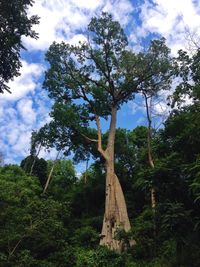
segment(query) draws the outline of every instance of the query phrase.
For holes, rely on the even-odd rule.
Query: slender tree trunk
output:
[[[49,185],[53,172],[58,158],[60,153],[60,151],[58,151],[56,158],[53,163],[52,167],[49,174],[44,188],[43,193],[46,193],[46,191]]]
[[[117,111],[116,107],[113,107],[112,110],[110,126],[109,133],[108,141],[106,150],[101,154],[104,156],[106,163],[106,192],[105,207],[105,211],[102,229],[101,236],[100,244],[105,245],[114,250],[119,251],[123,251],[125,244],[121,241],[115,240],[115,235],[117,230],[120,229],[127,231],[131,229],[130,222],[128,216],[126,204],[123,192],[117,176],[116,176],[114,168],[114,149],[116,126],[116,115]]]
[[[152,96],[150,96],[150,103],[148,103],[148,97],[144,92],[144,94],[146,109],[148,124],[147,142],[148,150],[148,159],[150,167],[154,169],[155,167],[152,152],[152,120],[151,116],[152,112]],[[151,205],[152,209],[155,209],[156,207],[156,191],[153,185],[150,190],[151,198]]]
[[[152,138],[151,134],[152,130],[150,125],[148,128],[148,141],[147,139],[148,143],[148,158],[150,167],[154,169],[155,167],[152,155],[152,151],[151,144]],[[154,210],[156,206],[156,192],[154,187],[152,186],[150,190],[151,196],[151,206]]]
[[[9,260],[14,253],[20,244],[26,236],[25,233],[21,238],[16,244],[13,249],[9,252],[8,258]]]
[[[38,151],[35,157],[34,158],[33,162],[31,166],[30,175],[32,175],[33,169],[35,165],[36,159],[38,156],[40,152],[42,145],[40,144]]]

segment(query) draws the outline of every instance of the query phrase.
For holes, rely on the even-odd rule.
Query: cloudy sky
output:
[[[17,163],[29,153],[31,131],[40,127],[50,119],[48,114],[51,104],[44,89],[42,89],[42,83],[46,64],[44,58],[45,52],[53,41],[59,42],[63,40],[70,43],[76,43],[80,40],[84,40],[84,30],[87,26],[92,16],[99,15],[102,11],[106,11],[112,14],[114,18],[120,22],[129,38],[129,43],[133,50],[139,51],[144,44],[146,40],[160,35],[166,37],[168,45],[175,55],[178,49],[187,47],[186,32],[189,29],[191,33],[198,34],[200,23],[200,0],[86,0],[36,0],[35,4],[29,11],[29,15],[37,14],[40,18],[40,24],[34,27],[39,34],[39,39],[35,40],[28,38],[24,38],[23,41],[27,50],[22,52],[22,63],[21,76],[15,79],[9,83],[12,93],[11,95],[6,93],[0,96],[0,149],[4,155],[5,163]],[[141,107],[138,107],[137,103],[130,103],[120,111],[118,118],[118,126],[123,127],[133,128],[138,124],[145,123],[145,116]],[[43,150],[41,156],[54,157],[54,152],[50,155]],[[156,108],[163,110],[160,105]]]

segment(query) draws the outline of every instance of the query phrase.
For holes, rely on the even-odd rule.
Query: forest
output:
[[[200,267],[200,82],[200,49],[197,43],[192,51],[180,50],[177,56],[173,56],[164,38],[151,40],[146,49],[137,53],[130,49],[127,36],[121,26],[110,14],[104,12],[98,17],[93,17],[87,28],[87,42],[81,42],[77,45],[53,42],[46,54],[47,69],[41,90],[46,90],[53,104],[50,113],[51,120],[42,127],[33,131],[30,143],[30,154],[18,164],[3,164],[3,153],[0,160],[0,266],[5,267],[182,267]],[[0,60],[6,67],[0,68],[0,92],[9,91],[6,82],[19,74],[20,62],[20,49],[24,49],[20,37],[3,44],[0,49]],[[130,101],[138,101],[139,98],[143,104],[143,109],[146,115],[146,123],[131,130],[117,127],[117,116],[121,109]],[[18,36],[29,35],[33,38],[37,38],[37,34],[31,30],[31,26],[40,22],[36,16],[23,22],[28,28],[21,27]],[[164,119],[155,113],[155,104],[163,93],[167,96],[164,103],[169,110]],[[48,150],[56,149],[57,153],[55,160],[46,160],[40,156],[41,147]],[[0,34],[0,42],[6,36],[7,40],[13,36],[13,30],[9,34],[5,25],[5,31]],[[86,168],[77,176],[76,165],[81,162],[86,162]],[[12,60],[7,61],[6,52]]]

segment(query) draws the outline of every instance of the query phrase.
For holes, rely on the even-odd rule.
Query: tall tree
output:
[[[182,108],[183,106],[190,105],[194,103],[195,103],[199,104],[200,98],[200,49],[197,49],[195,53],[191,56],[190,54],[185,51],[179,49],[178,56],[176,59],[176,74],[179,80],[179,82],[172,96],[171,97],[172,104],[172,108]]]
[[[37,35],[35,31],[31,29],[33,25],[38,24],[39,20],[38,16],[34,16],[28,17],[27,12],[28,8],[33,5],[34,0],[14,0],[10,1],[4,0],[0,0],[0,63],[0,93],[3,93],[5,90],[10,92],[9,88],[6,84],[9,80],[16,76],[20,76],[19,70],[21,66],[20,57],[20,50],[25,48],[22,43],[22,36],[28,36],[32,38],[37,38]]]
[[[170,50],[165,44],[165,39],[161,38],[160,40],[155,40],[151,42],[151,44],[144,57],[144,66],[148,67],[150,66],[152,71],[154,74],[153,79],[149,79],[142,83],[141,90],[142,95],[144,99],[147,121],[147,129],[148,127],[147,136],[147,141],[148,161],[150,168],[154,169],[155,165],[155,162],[152,149],[152,134],[153,130],[152,126],[152,122],[154,114],[155,105],[154,102],[159,101],[159,93],[164,90],[170,89],[172,75],[174,74],[173,67],[173,60],[170,54]],[[151,207],[155,210],[156,204],[156,191],[152,180],[152,185],[150,190],[151,194]],[[151,66],[148,62],[152,62]]]
[[[88,37],[87,42],[81,43],[77,46],[70,45],[63,42],[61,44],[53,43],[46,55],[50,67],[46,74],[44,86],[49,91],[49,95],[55,102],[51,115],[53,119],[52,125],[58,129],[57,138],[61,137],[65,139],[70,138],[72,142],[77,134],[89,142],[96,143],[98,152],[105,163],[106,175],[106,190],[105,211],[100,243],[116,250],[120,250],[124,247],[122,242],[115,240],[116,231],[120,228],[126,231],[130,231],[130,224],[125,201],[121,186],[115,172],[115,167],[114,150],[116,129],[117,113],[121,106],[129,100],[134,98],[134,93],[138,92],[142,83],[150,79],[153,81],[155,73],[147,65],[144,72],[144,58],[143,54],[137,55],[126,49],[128,42],[123,30],[118,22],[112,20],[111,14],[103,13],[100,18],[93,18],[88,27]],[[102,135],[101,124],[103,119],[108,119],[110,116],[110,125],[108,131],[108,138],[105,144],[102,143]],[[93,120],[96,125],[96,131],[89,130],[88,128]],[[69,137],[62,135],[65,131]],[[148,61],[149,66],[154,62]],[[96,132],[96,139],[94,136]]]

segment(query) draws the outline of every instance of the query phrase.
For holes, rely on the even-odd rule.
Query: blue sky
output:
[[[29,9],[29,15],[36,14],[40,17],[40,24],[34,27],[39,34],[39,39],[35,40],[28,38],[22,38],[27,51],[22,52],[22,61],[21,76],[8,83],[12,91],[11,95],[6,93],[0,96],[0,149],[4,155],[5,163],[17,163],[29,153],[31,131],[39,128],[50,120],[49,113],[51,102],[48,97],[46,92],[42,87],[44,72],[47,66],[44,58],[45,52],[53,41],[59,42],[63,40],[70,43],[76,43],[80,40],[85,41],[84,32],[92,16],[99,15],[103,10],[111,13],[115,19],[119,21],[128,35],[130,47],[136,52],[141,50],[146,43],[155,36],[164,36],[167,40],[167,45],[172,49],[172,54],[176,54],[177,50],[181,48],[186,49],[188,45],[185,30],[189,29],[191,33],[195,33],[195,36],[200,36],[199,30],[200,22],[200,1],[183,0],[88,0],[36,0],[36,3]],[[136,125],[145,124],[145,114],[143,105],[139,98],[124,105],[118,116],[118,127],[125,127],[132,130]],[[157,113],[167,113],[165,101],[167,92],[160,97],[164,98],[154,107]],[[40,156],[47,158],[55,158],[55,150],[48,154],[44,149]]]

